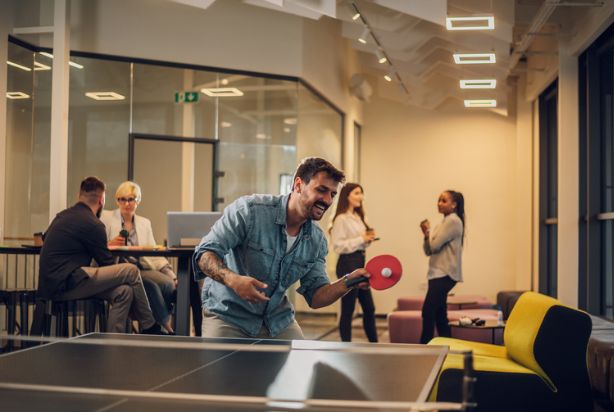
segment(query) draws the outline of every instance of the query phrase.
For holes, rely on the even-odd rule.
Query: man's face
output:
[[[339,184],[325,172],[317,172],[306,185],[300,178],[296,178],[295,186],[295,190],[299,195],[299,207],[302,215],[306,218],[318,221],[322,218],[327,209],[331,206],[333,200],[337,193]]]

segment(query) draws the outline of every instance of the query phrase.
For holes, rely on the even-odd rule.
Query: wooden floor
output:
[[[296,313],[296,319],[302,329],[306,339],[314,340],[335,341],[341,341],[339,334],[337,320],[335,314],[320,314]],[[353,321],[352,328],[352,342],[368,342],[362,326],[362,319],[358,314]],[[376,321],[379,342],[389,343],[389,337],[386,318],[378,317]]]

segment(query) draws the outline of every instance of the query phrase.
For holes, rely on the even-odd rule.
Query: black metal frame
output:
[[[539,179],[540,183],[539,206],[539,273],[538,278],[539,292],[555,297],[557,296],[557,239],[558,233],[556,220],[557,216],[558,202],[558,138],[557,121],[558,83],[556,79],[539,97],[539,129],[540,163]]]
[[[143,140],[166,141],[180,143],[188,143],[209,144],[213,145],[212,178],[212,211],[217,211],[218,190],[217,175],[219,157],[218,153],[219,149],[219,140],[208,138],[194,138],[175,136],[137,133],[130,133],[129,136],[128,159],[128,180],[133,180],[134,174],[134,152],[135,140],[139,139]]]
[[[602,151],[603,147],[602,132],[604,121],[602,117],[602,96],[603,88],[601,74],[601,56],[605,53],[614,53],[614,25],[612,25],[579,57],[579,163],[580,167],[579,186],[579,288],[578,304],[580,308],[597,315],[605,315],[604,284],[602,276],[602,253],[607,253],[603,250],[602,239],[602,223],[597,219],[597,215],[602,212]]]
[[[344,168],[345,136],[346,132],[345,121],[346,114],[335,104],[304,79],[294,76],[276,74],[234,69],[223,68],[211,66],[171,62],[159,60],[147,59],[78,51],[70,51],[70,56],[82,57],[107,60],[112,61],[153,65],[168,67],[216,72],[228,74],[236,74],[278,80],[295,82],[303,86],[316,96],[337,113],[341,116],[341,148],[340,167]],[[19,39],[9,34],[8,41],[29,49],[35,52],[52,52],[51,48],[36,46]]]

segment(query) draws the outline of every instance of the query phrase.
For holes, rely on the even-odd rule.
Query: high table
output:
[[[170,257],[177,258],[178,262],[177,273],[178,281],[177,290],[176,321],[175,330],[178,335],[189,336],[189,317],[190,295],[191,258],[195,248],[162,248],[158,249],[148,248],[129,248],[127,247],[110,250],[113,255],[119,257],[131,256],[138,257],[146,256],[155,257]],[[0,255],[38,255],[40,251],[40,247],[28,247],[0,246]],[[15,285],[18,285],[18,265],[16,262],[15,273]]]

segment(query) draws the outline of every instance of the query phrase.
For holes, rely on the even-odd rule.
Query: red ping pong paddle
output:
[[[368,281],[371,287],[377,290],[385,290],[395,285],[400,280],[402,273],[402,266],[399,260],[395,257],[391,255],[381,255],[371,258],[364,268],[372,275],[368,278],[363,276],[353,279],[347,280],[347,286],[350,287],[365,281]]]

